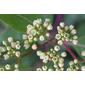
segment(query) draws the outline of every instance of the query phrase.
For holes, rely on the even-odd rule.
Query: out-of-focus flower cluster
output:
[[[61,22],[59,26],[57,26],[57,30],[58,32],[55,37],[55,39],[56,39],[58,44],[61,45],[63,45],[64,41],[67,41],[68,43],[68,41],[73,43],[75,45],[79,44],[78,43],[78,39],[77,41],[78,38],[76,28],[75,30],[73,25],[68,26],[63,23],[65,22]]]
[[[25,49],[28,49],[30,47],[34,50],[38,49],[37,48],[37,44],[41,44],[48,40],[50,35],[49,32],[49,31],[53,29],[52,25],[49,19],[45,19],[44,23],[42,20],[43,19],[37,19],[33,21],[33,25],[30,25],[30,23],[27,27],[27,30],[25,34],[23,34],[24,45]]]
[[[11,57],[18,57],[16,58],[20,57],[20,47],[21,49],[20,41],[14,41],[12,37],[8,37],[8,40],[6,41],[2,41],[2,45],[0,47],[0,56],[4,58],[4,60],[6,60],[10,58]]]
[[[42,61],[44,65],[44,66],[41,67],[43,68],[37,68],[37,70],[44,70],[44,71],[48,70],[51,71],[49,70],[60,71],[58,70],[63,71],[64,69],[64,57],[68,56],[67,55],[67,53],[65,52],[58,52],[60,51],[60,47],[61,46],[57,45],[55,46],[53,47],[55,48],[51,48],[48,52],[37,51],[37,55],[39,56]],[[48,63],[51,63],[53,65],[51,67],[47,66]]]

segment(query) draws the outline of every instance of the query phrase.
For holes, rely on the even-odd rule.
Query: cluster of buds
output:
[[[64,69],[64,57],[68,56],[67,55],[67,53],[65,52],[61,52],[60,54],[59,50],[60,52],[60,46],[59,45],[55,45],[54,48],[52,48],[48,51],[47,52],[37,51],[37,54],[45,65],[43,66],[41,67],[43,68],[37,68],[37,70],[40,70],[41,69],[45,71],[46,70],[52,70],[59,71],[57,70],[63,71]],[[51,68],[47,66],[47,69],[46,67],[47,63],[50,63],[48,62],[52,63],[52,68]]]
[[[2,41],[2,46],[0,46],[0,56],[4,58],[4,60],[8,60],[10,57],[14,57],[13,56],[18,58],[19,56],[20,58],[20,51],[19,51],[21,47],[20,44],[20,42],[18,41],[14,41],[12,37],[8,37],[8,40],[6,41]]]
[[[66,25],[65,25],[62,21],[58,27],[57,25],[57,29],[58,33],[55,35],[55,39],[59,42],[56,42],[60,45],[63,45],[64,41],[67,41],[68,43],[68,41],[73,43],[75,45],[79,44],[78,43],[78,39],[77,41],[78,37],[76,34],[77,34],[76,28],[75,30],[73,25],[68,26]]]
[[[3,66],[0,66],[0,71],[9,71],[13,70],[14,71],[18,71],[19,69],[19,65],[18,64],[14,64],[13,66],[9,64],[7,64]]]
[[[49,39],[50,33],[49,35],[49,31],[53,29],[52,25],[49,19],[45,19],[44,23],[42,20],[43,19],[38,19],[33,21],[33,25],[30,25],[30,23],[27,27],[27,30],[25,34],[23,34],[24,45],[25,49],[28,49],[30,47],[34,50],[38,49],[37,48],[37,44],[41,44],[45,42]]]
[[[79,61],[76,59],[73,60],[75,61],[70,61],[69,63],[69,67],[65,70],[70,71],[77,71],[82,70],[80,68]]]

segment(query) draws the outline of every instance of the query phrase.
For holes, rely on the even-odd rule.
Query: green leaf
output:
[[[26,27],[28,24],[32,24],[33,20],[39,18],[45,19],[46,18],[50,18],[51,20],[52,21],[53,21],[54,15],[45,14],[41,15],[43,14],[21,14],[23,15],[19,14],[1,14],[0,16],[0,20],[4,23],[5,23],[6,26],[10,26],[9,27],[21,32],[22,32],[26,31]]]
[[[29,52],[27,56],[23,56],[21,59],[20,66],[20,70],[25,71],[30,70],[34,70],[35,67],[38,62],[39,64],[39,60],[40,60],[38,56],[37,56],[35,52],[31,51],[33,52],[29,55]]]

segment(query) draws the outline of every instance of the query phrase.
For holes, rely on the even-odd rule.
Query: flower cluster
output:
[[[4,60],[8,60],[9,58],[14,56],[18,58],[19,56],[20,58],[20,51],[19,51],[21,47],[20,44],[20,42],[18,41],[14,41],[12,37],[8,37],[8,40],[6,41],[2,41],[2,46],[0,46],[0,56],[4,58]]]
[[[78,36],[76,35],[77,33],[76,28],[75,30],[73,25],[68,26],[66,25],[62,22],[61,21],[60,26],[57,26],[57,30],[58,32],[55,36],[55,37],[57,40],[59,45],[62,45],[64,41],[68,41],[67,42],[69,41],[73,43],[75,45],[77,45],[78,41],[77,38],[78,40]]]
[[[79,61],[76,59],[73,60],[75,61],[70,61],[69,64],[69,68],[68,66],[67,71],[79,71],[80,69]]]
[[[49,31],[53,29],[52,25],[49,19],[45,19],[44,23],[42,20],[43,19],[38,19],[33,21],[33,25],[30,25],[30,23],[27,27],[27,30],[25,34],[23,34],[24,45],[25,49],[28,49],[30,47],[34,50],[38,49],[37,48],[37,44],[41,44],[45,42],[47,41],[45,40],[48,40],[50,35],[49,32]]]
[[[14,71],[18,71],[19,69],[19,65],[18,64],[14,64],[13,66],[9,64],[7,64],[3,66],[0,66],[0,71],[9,71],[13,70]]]
[[[60,51],[60,47],[61,46],[57,45],[55,46],[53,47],[55,48],[51,48],[48,52],[37,51],[37,54],[45,65],[43,65],[42,68],[37,68],[37,70],[45,70],[43,71],[48,70],[57,70],[55,71],[59,70],[63,71],[64,69],[64,57],[68,56],[67,55],[67,53],[65,52],[58,52]],[[47,66],[46,65],[48,63],[50,63],[48,62],[52,63],[52,68],[51,68]]]

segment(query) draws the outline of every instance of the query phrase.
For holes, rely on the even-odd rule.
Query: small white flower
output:
[[[69,29],[69,27],[67,26],[65,26],[65,31],[68,31]]]
[[[7,42],[6,41],[2,41],[3,45],[7,45]]]
[[[61,40],[59,40],[58,43],[59,45],[63,45],[63,41]]]
[[[28,44],[24,44],[24,48],[27,49],[31,46]]]
[[[64,63],[58,63],[58,64],[61,69],[64,65]]]
[[[3,55],[4,59],[5,60],[9,59],[9,55],[7,54],[5,54]]]
[[[15,48],[16,47],[16,43],[14,42],[12,42],[11,45],[12,48]]]
[[[50,23],[47,28],[47,30],[52,30],[53,28],[53,27]]]
[[[34,39],[34,41],[37,41],[38,40],[35,36]]]
[[[60,22],[60,26],[63,28],[65,26],[64,22]]]
[[[47,70],[47,66],[42,66],[43,71],[46,71]]]
[[[61,55],[62,57],[66,57],[67,55],[67,53],[66,52],[62,52]]]
[[[36,30],[32,30],[31,33],[34,37],[37,33]]]
[[[37,50],[37,45],[35,44],[33,44],[32,47],[33,50]]]
[[[46,33],[46,36],[49,37],[51,35],[48,33]]]
[[[49,60],[45,59],[44,58],[43,63],[47,63],[48,61]]]
[[[59,58],[59,63],[64,63],[64,59],[63,58]]]
[[[8,51],[11,50],[11,47],[7,46],[7,49]]]
[[[8,64],[6,64],[5,67],[6,70],[10,70],[11,68],[12,67]]]
[[[31,33],[30,32],[33,28],[33,26],[32,25],[28,25],[27,28],[27,34]]]
[[[72,69],[71,68],[67,68],[67,71],[72,71]]]
[[[17,68],[20,66],[17,64],[15,64],[14,67]]]
[[[42,69],[40,68],[35,69],[38,71],[42,71]]]
[[[6,48],[1,46],[0,48],[0,52],[5,52],[6,50]]]
[[[43,35],[42,34],[39,38],[40,41],[44,41],[45,39]]]
[[[75,46],[76,45],[78,44],[78,40],[72,40],[72,42]]]
[[[81,66],[81,71],[85,71],[85,66]]]
[[[48,71],[53,71],[53,69],[49,68]]]
[[[2,67],[0,67],[0,71],[4,71],[4,68]]]
[[[74,63],[77,64],[78,63],[78,59],[74,59]]]
[[[16,49],[20,50],[19,49],[21,48],[20,44],[16,44]]]
[[[13,38],[12,37],[8,37],[8,41],[9,43],[13,42]]]
[[[55,38],[58,40],[62,37],[61,36],[60,34],[56,34]]]
[[[70,66],[74,65],[74,63],[75,62],[71,61],[69,63]]]
[[[23,40],[26,40],[28,36],[25,34],[23,34]]]
[[[71,25],[69,26],[70,30],[73,30],[75,28],[73,27],[75,26]]]
[[[73,38],[74,40],[79,38],[77,37],[79,36],[74,35]]]
[[[15,55],[17,56],[15,57],[20,57],[20,51],[16,51]]]
[[[85,56],[85,51],[82,51],[81,54],[83,56]]]
[[[71,32],[72,35],[75,35],[77,32],[74,28]]]
[[[60,46],[56,45],[55,47],[54,45],[54,50],[57,51],[61,50],[60,49]]]
[[[41,51],[37,51],[37,55],[40,56],[42,52]]]

